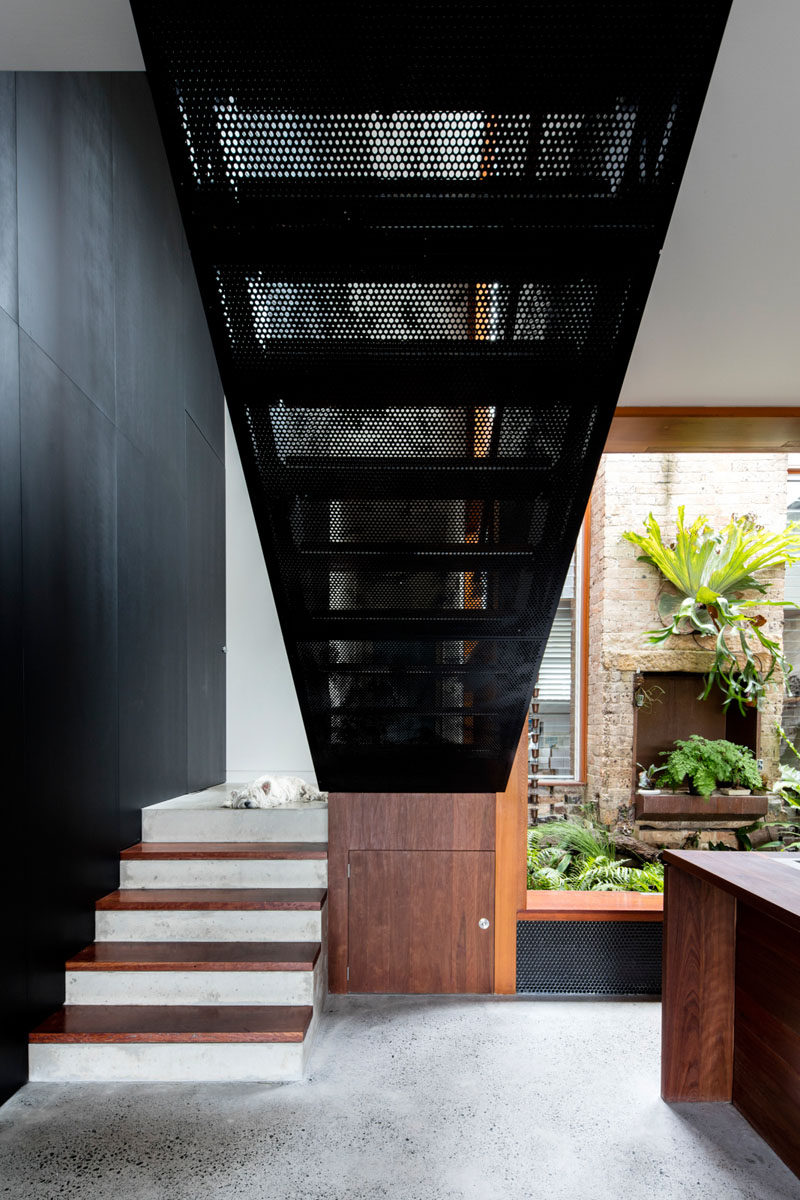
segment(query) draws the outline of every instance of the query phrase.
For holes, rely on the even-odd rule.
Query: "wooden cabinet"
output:
[[[668,851],[664,919],[664,962],[662,1004],[662,1097],[671,1101],[731,1101],[796,1174],[800,1174],[800,934],[800,875],[788,855]]]
[[[487,993],[493,991],[494,853],[483,851],[386,851],[367,850],[350,852],[349,905],[349,990],[353,992],[382,993]],[[483,918],[489,923],[482,929],[479,923]]]

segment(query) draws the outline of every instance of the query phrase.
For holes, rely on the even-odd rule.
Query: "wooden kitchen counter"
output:
[[[800,869],[789,864],[800,859],[781,854],[667,851],[664,917],[664,960],[662,1002],[662,1097],[669,1101],[731,1101],[793,1170],[800,1175]]]

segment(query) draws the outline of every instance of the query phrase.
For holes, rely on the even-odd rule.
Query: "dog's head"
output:
[[[263,807],[265,798],[269,796],[272,784],[267,780],[260,783],[256,782],[250,783],[242,788],[232,790],[230,797],[224,806],[232,808],[256,808]]]

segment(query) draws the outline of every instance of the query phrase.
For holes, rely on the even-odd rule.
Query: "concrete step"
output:
[[[31,1081],[249,1081],[272,1082],[301,1079],[313,1031],[311,1006],[246,1006],[66,1005],[29,1035],[29,1068]]]
[[[287,843],[141,843],[121,852],[120,885],[121,889],[274,888],[290,888],[325,887],[327,883],[327,847],[322,843],[301,842]]]
[[[324,966],[318,943],[160,943],[100,942],[86,948],[66,963],[66,1005],[257,1005],[310,1005],[325,982],[318,978]]]
[[[142,841],[147,842],[327,842],[328,813],[326,804],[302,805],[295,808],[253,809],[224,809],[223,803],[235,785],[219,785],[200,792],[179,797],[142,809]]]
[[[95,941],[198,942],[232,941],[237,942],[281,942],[323,941],[323,914],[326,898],[325,889],[197,889],[122,889],[103,898],[96,904]]]

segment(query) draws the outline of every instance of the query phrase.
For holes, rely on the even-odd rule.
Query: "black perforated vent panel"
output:
[[[660,922],[562,921],[525,921],[517,922],[517,992],[545,995],[658,995],[661,991],[662,967],[662,926]]]
[[[250,1],[133,0],[134,11],[320,783],[339,790],[483,791],[503,789],[684,166],[729,5],[727,0],[531,0],[527,5],[481,2],[348,3],[310,8]]]

